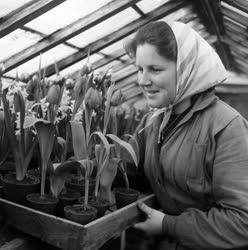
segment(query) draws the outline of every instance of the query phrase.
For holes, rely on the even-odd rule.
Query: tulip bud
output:
[[[91,87],[91,89],[90,87],[86,93],[85,98],[85,104],[91,109],[97,109],[102,103],[102,96],[101,92]]]
[[[88,80],[86,76],[79,76],[74,86],[74,90],[73,88],[75,95],[78,95],[82,92],[80,91],[84,91],[85,88]]]
[[[111,103],[111,106],[118,106],[124,101],[124,97],[120,89],[119,89],[115,91],[112,95],[110,103]]]
[[[5,70],[5,67],[3,63],[1,63],[0,66],[0,78],[2,76]]]
[[[82,76],[86,74],[90,74],[92,71],[92,65],[87,61],[88,62],[84,65],[83,66],[81,72],[81,74]]]
[[[0,110],[0,124],[3,124],[4,120],[4,111],[2,110]]]
[[[67,81],[65,83],[66,89],[70,89],[74,88],[74,84],[75,86],[73,79],[69,78],[65,80]]]
[[[23,82],[28,82],[30,80],[30,76],[26,73],[22,73],[20,77],[20,81]]]
[[[58,84],[54,84],[49,88],[48,93],[46,98],[47,102],[49,102],[51,104],[59,104],[60,99],[60,95],[61,89],[59,85]]]
[[[21,111],[25,112],[25,101],[23,96],[21,92],[19,91],[15,93],[14,96],[14,106],[15,112],[21,112]]]

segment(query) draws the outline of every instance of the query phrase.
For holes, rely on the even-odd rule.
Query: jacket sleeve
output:
[[[177,216],[164,215],[163,230],[165,234],[175,239],[180,244],[186,247],[192,248],[217,249],[228,249],[245,247],[248,248],[248,126],[246,121],[240,115],[229,123],[223,130],[219,132],[216,138],[216,148],[213,167],[213,180],[212,190],[216,205],[207,211],[203,211],[193,208],[189,208],[184,212]]]

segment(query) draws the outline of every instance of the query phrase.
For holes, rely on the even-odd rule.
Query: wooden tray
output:
[[[9,201],[4,199],[0,198],[0,205],[1,211],[7,219],[7,224],[27,234],[37,237],[41,240],[59,248],[68,250],[83,249],[96,249],[100,247],[108,240],[115,236],[118,236],[123,231],[134,224],[139,220],[139,213],[135,202],[123,208],[114,211],[108,214],[85,225],[83,225],[58,217],[35,210]],[[156,206],[156,200],[154,194],[150,194],[138,200],[143,202],[152,207]]]

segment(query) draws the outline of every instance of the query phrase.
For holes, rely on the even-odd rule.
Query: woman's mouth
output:
[[[149,97],[151,97],[156,94],[160,92],[157,90],[146,90],[146,95]]]

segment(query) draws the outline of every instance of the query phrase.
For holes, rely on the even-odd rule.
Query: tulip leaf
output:
[[[71,130],[72,134],[72,138],[73,148],[76,159],[77,160],[79,160],[86,159],[88,155],[87,148],[87,144],[86,139],[85,130],[81,122],[73,120],[74,121],[70,121]]]
[[[39,144],[41,156],[42,164],[41,187],[41,196],[44,196],[45,183],[46,171],[49,159],[53,149],[55,132],[55,128],[54,124],[44,120],[45,121],[39,121],[34,125],[37,132],[37,136]]]
[[[115,135],[111,134],[107,134],[106,136],[122,147],[127,150],[127,151],[130,155],[136,166],[138,166],[138,159],[133,148],[131,144],[126,142]]]

